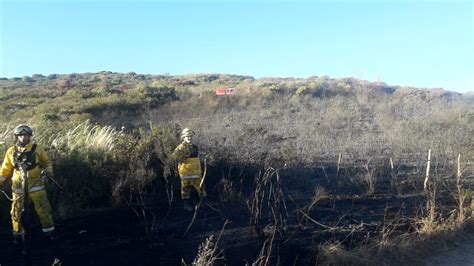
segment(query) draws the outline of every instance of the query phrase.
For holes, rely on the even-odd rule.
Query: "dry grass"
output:
[[[217,243],[218,242],[214,243],[214,235],[212,235],[207,238],[206,238],[204,242],[200,244],[197,255],[196,256],[192,264],[193,265],[205,266],[206,265],[213,265],[218,261],[223,260],[222,251],[217,249]]]
[[[328,242],[323,244],[318,247],[318,264],[321,265],[371,265],[372,260],[370,256],[366,256],[362,250],[348,250],[343,247],[341,243],[333,242]]]
[[[0,144],[5,144],[6,141],[9,135],[10,136],[12,134],[11,131],[12,128],[11,128],[10,124],[7,125],[3,128],[5,129],[0,130]]]
[[[465,240],[467,241],[471,238],[467,237],[474,232],[474,220],[470,219],[461,224],[457,223],[455,218],[445,223],[440,223],[431,227],[431,231],[427,232],[418,231],[411,233],[404,233],[396,232],[396,222],[383,227],[378,236],[371,239],[365,244],[362,244],[352,249],[347,249],[340,243],[336,241],[330,241],[318,246],[316,252],[317,252],[318,264],[325,265],[399,265],[406,264],[413,265],[422,263],[429,257],[452,246],[457,246]]]
[[[223,252],[218,245],[226,226],[230,223],[227,219],[224,223],[218,238],[214,242],[214,234],[205,239],[203,243],[201,243],[199,247],[198,252],[192,264],[193,265],[205,266],[209,265],[213,265],[224,260]]]
[[[271,233],[268,237],[263,244],[258,256],[255,261],[250,265],[254,266],[265,266],[269,265],[272,261],[273,245],[277,231],[277,230],[273,229]]]
[[[261,238],[265,237],[264,229],[265,225],[264,218],[266,213],[269,216],[270,226],[281,235],[283,235],[287,225],[286,222],[288,215],[282,183],[281,177],[278,170],[269,167],[264,173],[261,172],[256,175],[254,182],[254,189],[247,204],[250,214],[250,224],[253,228],[255,233]]]
[[[121,133],[110,126],[93,125],[87,120],[74,128],[56,134],[52,137],[51,144],[52,147],[65,149],[70,152],[73,151],[83,151],[87,152],[90,151],[106,153],[111,151],[115,146],[115,144]]]

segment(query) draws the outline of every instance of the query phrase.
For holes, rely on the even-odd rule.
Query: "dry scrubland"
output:
[[[448,243],[464,232],[472,230],[470,214],[474,169],[474,95],[448,92],[438,89],[430,90],[392,86],[353,79],[331,79],[327,77],[312,77],[305,79],[260,78],[230,75],[195,75],[183,76],[126,74],[101,72],[95,73],[22,77],[0,81],[0,139],[12,144],[11,132],[16,123],[27,122],[36,130],[35,139],[47,146],[55,162],[56,177],[66,190],[61,191],[52,185],[49,190],[57,220],[67,226],[97,210],[120,210],[124,205],[135,214],[137,233],[117,231],[117,249],[125,247],[134,239],[150,250],[146,256],[164,263],[194,262],[198,264],[216,263],[261,265],[281,263],[363,264],[396,263],[415,261],[434,243]],[[204,206],[194,215],[179,210],[179,192],[177,175],[167,159],[179,141],[179,130],[191,126],[198,134],[196,140],[207,160],[206,188],[210,193],[210,206]],[[235,87],[237,95],[220,97],[213,94],[218,87]],[[8,213],[8,202],[1,201],[2,214]],[[65,253],[75,248],[71,241],[64,244]],[[430,153],[429,178],[425,181],[427,174],[428,149]],[[8,217],[2,216],[2,224],[8,227]],[[0,146],[2,156],[7,146]]]

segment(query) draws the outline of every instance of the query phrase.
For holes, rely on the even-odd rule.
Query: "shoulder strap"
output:
[[[32,145],[32,148],[30,152],[33,153],[34,153],[37,147],[37,144],[36,143]]]
[[[30,170],[34,168],[39,164],[36,162],[35,153],[37,146],[37,144],[33,144],[31,150],[27,151],[19,152],[19,151],[16,146],[15,149],[15,154],[13,159],[14,161],[14,167],[18,169],[19,166],[18,161],[21,157],[22,158],[21,160],[26,163],[27,163],[27,170]]]

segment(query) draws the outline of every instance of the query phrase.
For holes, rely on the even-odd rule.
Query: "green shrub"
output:
[[[162,87],[158,87],[144,86],[139,89],[140,94],[147,100],[152,104],[162,104],[168,101],[176,100],[177,99],[176,92],[174,88],[166,87],[167,86]]]

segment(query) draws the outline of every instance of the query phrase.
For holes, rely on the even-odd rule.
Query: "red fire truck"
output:
[[[221,96],[226,95],[234,95],[236,92],[235,88],[219,88],[215,91],[215,95]]]

